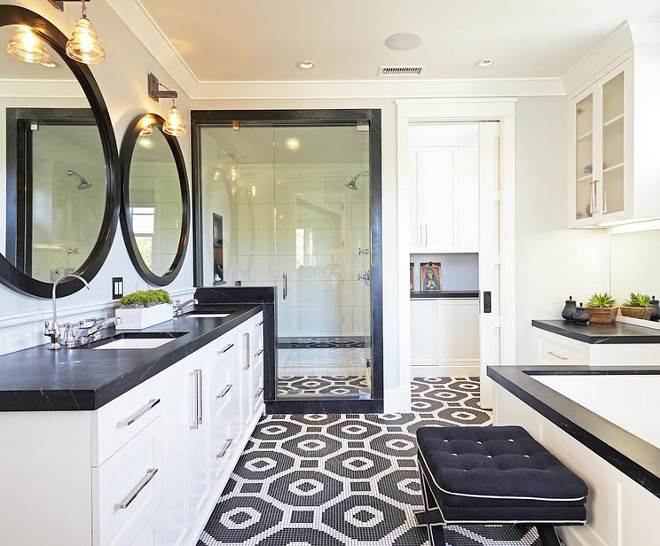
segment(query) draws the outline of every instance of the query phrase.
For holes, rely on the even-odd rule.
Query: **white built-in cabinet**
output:
[[[259,314],[95,411],[2,413],[0,423],[3,441],[1,477],[6,501],[0,516],[0,544],[65,544],[69,546],[181,546],[195,544],[263,410],[263,313]]]
[[[438,299],[422,298],[411,300],[411,362],[413,377],[436,376],[479,376],[479,302],[478,298],[468,299],[456,298]]]
[[[478,146],[414,146],[410,148],[410,187],[411,191],[410,220],[410,253],[478,252],[479,244],[479,167]]]
[[[660,118],[657,98],[660,94],[660,81],[657,76],[657,67],[660,63],[660,50],[657,45],[635,48],[624,58],[618,60],[583,86],[569,101],[570,158],[568,227],[602,226],[660,217],[660,156],[655,145]]]

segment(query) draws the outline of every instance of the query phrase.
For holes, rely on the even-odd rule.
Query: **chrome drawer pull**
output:
[[[144,488],[148,485],[150,481],[154,478],[158,471],[158,468],[148,469],[146,475],[142,479],[129,493],[122,502],[115,505],[115,510],[122,510],[128,508],[130,505]]]
[[[122,421],[117,422],[117,427],[129,426],[135,422],[143,416],[159,403],[160,403],[160,399],[151,399],[146,405],[131,416],[127,419]]]
[[[264,323],[263,319],[262,321],[257,324],[257,326],[262,326]]]
[[[244,349],[244,359],[245,363],[242,370],[248,370],[250,367],[250,359],[251,361],[250,355],[251,351],[250,350],[250,333],[243,333]]]
[[[566,361],[569,359],[566,357],[564,357],[557,354],[552,351],[548,351],[547,354],[557,358],[564,361]]]
[[[261,356],[263,354],[264,350],[265,349],[260,349],[254,356],[256,357],[254,358]]]
[[[221,350],[217,351],[218,356],[219,355],[225,353],[235,346],[234,345],[233,343],[232,343],[228,345],[228,346]]]
[[[260,388],[257,392],[255,396],[255,398],[257,398],[264,392],[264,388],[262,388],[264,387]]]
[[[197,391],[197,401],[198,411],[197,409],[198,420],[197,424],[202,426],[203,422],[203,386],[202,382],[203,374],[202,370],[195,370],[195,373],[198,374]]]
[[[216,459],[219,459],[224,457],[231,446],[233,442],[233,439],[228,439],[223,447],[223,449],[216,455]]]
[[[231,389],[232,389],[233,385],[234,384],[230,384],[226,386],[226,387],[222,392],[215,397],[218,399],[224,398]]]

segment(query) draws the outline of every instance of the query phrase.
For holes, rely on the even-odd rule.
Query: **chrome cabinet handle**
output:
[[[421,247],[422,245],[422,225],[418,225],[418,246]]]
[[[264,320],[260,321],[257,325],[258,326],[262,326],[264,324]]]
[[[217,399],[220,399],[225,397],[232,388],[234,384],[230,384],[225,387],[225,388],[221,393],[216,396]]]
[[[151,399],[145,406],[126,419],[121,421],[117,422],[117,427],[126,427],[131,425],[151,410],[155,406],[160,403],[160,399]]]
[[[144,477],[140,481],[128,494],[121,502],[116,504],[115,507],[116,510],[122,510],[128,508],[130,505],[144,488],[148,485],[158,472],[158,468],[151,468],[153,469],[148,469]]]
[[[552,351],[548,351],[547,354],[557,358],[564,361],[566,361],[569,359],[566,357],[564,357]]]
[[[229,449],[233,442],[233,439],[228,439],[223,447],[223,449],[216,455],[216,459],[219,459],[224,457]]]
[[[257,353],[254,354],[255,358],[256,358],[262,355],[264,351],[264,349],[260,349]]]
[[[230,350],[230,349],[234,347],[234,344],[232,343],[228,345],[224,348],[225,349],[219,350],[217,352],[218,355],[223,354]]]
[[[250,367],[250,333],[243,333],[244,345],[244,365],[243,369],[247,371]]]
[[[424,247],[428,246],[428,225],[424,225],[424,241],[423,245]]]
[[[283,273],[283,300],[286,300],[288,295],[288,277],[286,273]]]
[[[199,376],[196,370],[188,374],[193,378],[194,384],[193,409],[193,422],[190,426],[191,429],[199,429],[199,405],[198,401],[199,395]]]
[[[257,392],[255,396],[255,398],[257,398],[264,392],[264,388],[262,388],[264,387],[260,388]]]
[[[198,421],[198,425],[203,425],[203,381],[202,370],[194,370],[198,377],[197,386],[197,403],[198,411],[197,409]]]

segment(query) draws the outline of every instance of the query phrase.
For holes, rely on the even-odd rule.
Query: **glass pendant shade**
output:
[[[71,39],[67,41],[66,52],[69,57],[79,62],[86,64],[97,64],[105,61],[105,52],[97,36],[93,24],[84,16],[75,21]]]
[[[50,55],[46,49],[44,41],[40,38],[27,26],[21,25],[16,30],[15,34],[8,43],[7,49],[8,53],[20,60],[30,63],[41,64],[50,62]]]
[[[170,110],[167,115],[165,123],[163,125],[163,131],[168,134],[175,136],[186,135],[186,129],[181,112],[176,108],[175,103]]]

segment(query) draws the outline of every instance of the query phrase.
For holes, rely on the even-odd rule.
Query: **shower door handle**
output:
[[[286,300],[288,295],[288,278],[286,273],[283,273],[283,300]]]

